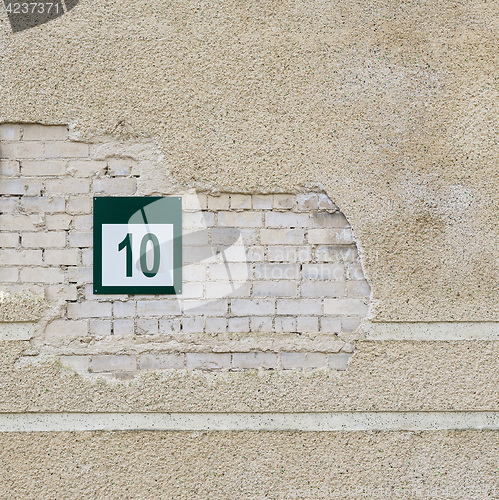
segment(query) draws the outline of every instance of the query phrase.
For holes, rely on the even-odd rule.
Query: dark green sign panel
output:
[[[182,267],[182,205],[180,197],[96,197],[94,201],[94,294],[172,294],[181,293]]]

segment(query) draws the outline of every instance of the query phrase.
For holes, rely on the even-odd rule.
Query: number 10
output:
[[[140,256],[139,260],[140,264],[140,268],[145,277],[151,278],[155,276],[158,272],[160,264],[160,246],[159,241],[156,235],[152,233],[146,233],[142,239],[140,246]],[[132,249],[132,234],[128,233],[124,239],[118,244],[118,252],[126,248],[126,277],[132,277],[133,266]],[[152,242],[153,248],[153,264],[151,269],[148,268],[147,263],[147,246],[149,242]]]

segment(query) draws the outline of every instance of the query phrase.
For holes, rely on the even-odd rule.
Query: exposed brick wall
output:
[[[218,196],[176,190],[165,194],[183,196],[183,284],[180,296],[95,296],[92,287],[92,197],[102,195],[141,196],[139,160],[123,144],[108,138],[86,143],[70,140],[66,126],[0,124],[0,247],[1,290],[9,292],[30,291],[45,297],[54,307],[40,323],[40,328],[32,343],[41,355],[56,355],[79,371],[128,377],[138,370],[163,369],[285,369],[318,368],[344,369],[353,346],[340,337],[355,330],[367,312],[370,289],[365,280],[351,229],[345,217],[324,193],[278,194],[222,194]]]

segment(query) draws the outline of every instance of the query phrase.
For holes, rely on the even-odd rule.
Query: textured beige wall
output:
[[[182,185],[239,191],[293,190],[304,184],[321,184],[350,220],[363,249],[366,273],[372,286],[375,318],[382,320],[499,320],[498,293],[497,127],[497,24],[499,9],[497,2],[376,2],[226,2],[102,2],[82,0],[77,7],[57,20],[12,36],[4,18],[0,38],[0,121],[39,121],[47,123],[73,123],[87,137],[102,133],[151,137],[163,150],[163,165]]]

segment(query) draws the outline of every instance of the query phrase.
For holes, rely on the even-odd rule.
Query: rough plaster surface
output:
[[[47,301],[42,297],[27,292],[15,293],[0,291],[0,323],[7,322],[31,322],[39,320],[48,307]]]
[[[497,477],[499,437],[497,433],[486,431],[441,431],[437,432],[344,432],[334,433],[288,432],[263,433],[247,432],[108,432],[7,434],[0,435],[0,493],[3,497],[47,499],[58,498],[186,498],[253,498],[290,499],[295,498],[382,499],[401,498],[482,500],[497,498],[499,491]]]
[[[498,112],[497,65],[497,2],[376,2],[249,2],[173,3],[82,0],[70,13],[42,26],[12,36],[4,15],[0,32],[0,121],[59,123],[72,123],[84,137],[106,134],[152,138],[162,151],[160,172],[170,172],[181,185],[242,192],[294,190],[305,184],[321,184],[347,216],[364,251],[366,274],[373,288],[373,309],[378,320],[498,320],[498,288],[497,131],[494,123]],[[153,164],[157,192],[163,191],[161,175]]]
[[[38,353],[28,342],[3,342],[1,351],[0,412],[48,411],[85,412],[104,411],[134,412],[149,411],[194,412],[207,411],[234,412],[268,411],[273,412],[366,411],[498,411],[499,393],[498,342],[457,341],[450,342],[358,342],[356,354],[351,358],[347,372],[329,372],[317,370],[309,372],[254,371],[214,373],[179,371],[143,374],[132,380],[87,379],[80,376],[70,369],[48,360],[44,363],[28,364],[19,358]]]

